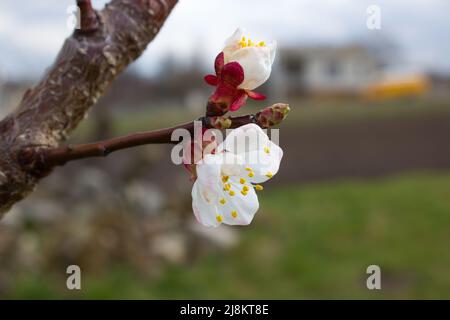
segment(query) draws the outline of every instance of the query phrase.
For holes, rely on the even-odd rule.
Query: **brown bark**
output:
[[[81,9],[81,30],[77,30],[65,42],[55,61],[37,85],[27,91],[16,110],[0,122],[0,216],[14,204],[31,192],[44,173],[39,167],[40,162],[35,156],[35,149],[45,149],[57,147],[80,122],[113,80],[133,61],[140,56],[148,44],[156,35],[177,1],[173,0],[112,0],[102,11],[94,12],[88,0],[78,0],[77,2]]]

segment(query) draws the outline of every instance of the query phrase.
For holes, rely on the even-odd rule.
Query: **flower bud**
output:
[[[277,45],[275,41],[268,43],[267,44],[263,41],[257,43],[245,36],[245,31],[239,27],[231,37],[227,39],[223,50],[225,63],[226,64],[230,62],[237,62],[242,66],[244,74],[244,79],[239,84],[239,89],[249,90],[253,90],[267,81],[271,73],[272,65],[274,61]]]
[[[256,114],[255,117],[256,123],[262,127],[267,128],[280,124],[286,117],[290,110],[289,104],[278,103],[264,109]]]
[[[209,117],[209,121],[208,125],[212,128],[219,129],[219,130],[223,129],[227,129],[231,127],[232,121],[227,117],[220,116],[216,116],[214,117]]]

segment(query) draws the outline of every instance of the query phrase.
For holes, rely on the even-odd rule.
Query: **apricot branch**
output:
[[[43,172],[50,169],[55,166],[63,165],[70,161],[86,158],[95,157],[103,157],[115,151],[121,150],[143,145],[154,144],[166,144],[177,143],[176,141],[172,141],[171,137],[174,130],[182,128],[188,130],[192,135],[194,128],[194,122],[184,124],[159,130],[136,133],[107,140],[92,143],[76,145],[72,145],[51,149],[36,149],[23,153],[23,163],[30,162],[25,158],[37,159],[40,164],[33,166],[39,168]],[[268,128],[281,123],[289,112],[289,106],[285,104],[276,104],[266,108],[254,115],[248,115],[236,117],[206,117],[200,118],[204,127],[209,128],[221,129],[236,128],[250,123],[254,123],[264,128]]]

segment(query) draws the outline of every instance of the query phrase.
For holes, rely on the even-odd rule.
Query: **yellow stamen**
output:
[[[219,202],[223,205],[227,202],[226,201],[223,197]]]
[[[271,178],[273,177],[273,173],[269,172],[267,172],[266,177]]]
[[[243,178],[241,178],[240,181],[241,184],[245,184],[246,182],[247,181]]]
[[[264,150],[265,153],[269,154],[270,153],[270,149],[267,147],[265,147]]]
[[[259,191],[262,191],[264,189],[262,185],[257,184],[256,186],[255,184],[255,189]]]
[[[224,184],[224,186],[223,190],[225,191],[229,191],[231,188],[231,184],[227,183],[228,184]]]
[[[221,215],[217,215],[216,218],[216,219],[220,224],[223,220],[223,217]]]
[[[230,196],[234,196],[235,195],[235,191],[231,190],[229,193]]]
[[[245,37],[241,37],[243,38],[237,43],[243,48],[247,46],[247,42]]]
[[[235,218],[237,217],[237,211],[232,211],[231,214],[232,217]]]
[[[249,176],[250,178],[254,176],[254,173],[253,172],[249,172],[248,174],[248,178]]]
[[[222,182],[225,183],[228,181],[229,177],[230,176],[222,176]]]
[[[261,41],[257,43],[254,42],[250,39],[248,39],[244,36],[243,36],[240,41],[236,42],[243,48],[248,47],[258,46],[259,47],[265,47],[266,45],[267,44],[263,41]]]
[[[248,186],[243,186],[243,187],[242,191],[246,192],[250,191],[249,190]]]
[[[244,169],[247,171],[251,172],[254,170],[252,168],[248,167]]]
[[[245,191],[241,191],[241,193],[244,197],[245,196],[249,193]]]

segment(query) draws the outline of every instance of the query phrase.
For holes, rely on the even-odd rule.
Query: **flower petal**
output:
[[[266,82],[270,75],[273,55],[272,49],[268,47],[245,47],[232,53],[228,60],[231,62],[238,62],[242,67],[244,71],[244,81],[240,84],[239,88],[247,90],[253,90]]]
[[[207,227],[218,227],[221,223],[220,219],[216,218],[219,216],[217,205],[217,199],[212,203],[207,201],[204,196],[204,193],[207,189],[197,180],[194,184],[192,191],[192,205],[194,214],[199,223]]]
[[[239,27],[235,30],[235,31],[225,42],[225,48],[231,46],[235,45],[241,40],[245,33],[245,31],[243,28]]]
[[[255,150],[248,153],[243,156],[244,160],[246,163],[247,174],[247,178],[250,182],[255,183],[262,183],[268,180],[274,176],[279,170],[281,160],[283,156],[283,152],[280,147],[269,140],[266,145],[261,149]]]
[[[224,142],[217,147],[217,151],[220,152],[224,150],[236,154],[243,154],[252,151],[261,149],[268,144],[269,138],[265,133],[258,125],[254,124],[248,124],[235,129],[229,133]]]
[[[210,74],[204,77],[205,82],[210,85],[215,86],[218,84],[218,80],[217,76]]]
[[[222,156],[221,174],[223,175],[230,176],[241,176],[245,174],[244,165],[244,158],[239,155],[233,154],[235,153],[226,152],[222,152],[218,154]]]
[[[229,133],[224,142],[217,147],[217,152],[221,152],[225,151],[239,155],[239,162],[244,164],[243,168],[250,169],[246,173],[248,180],[253,183],[261,183],[266,181],[278,172],[283,153],[282,149],[271,141],[267,135],[260,127],[255,124],[248,124],[236,129]]]
[[[275,60],[277,47],[277,42],[275,41],[273,41],[265,46],[270,50],[270,59],[272,65],[274,61]]]
[[[245,184],[247,191],[243,193],[241,192],[245,185],[241,184],[238,177],[232,177],[229,181],[231,188],[229,191],[222,191],[222,197],[219,201],[218,212],[223,218],[223,223],[231,225],[247,225],[251,223],[259,207],[259,203],[258,198],[254,189],[250,184]],[[220,202],[223,199],[225,200],[222,205]],[[233,196],[230,195],[230,191],[232,191]]]
[[[212,182],[220,180],[220,172],[223,161],[223,157],[219,155],[215,154],[206,154],[202,160],[198,163],[196,168],[198,179],[204,184],[208,185]],[[210,187],[213,187],[212,183]]]
[[[221,155],[212,154],[208,154],[196,165],[197,179],[194,184],[192,192],[192,205],[195,216],[200,223],[206,226],[216,227],[222,222],[217,218],[218,214],[217,207],[219,197],[221,193],[222,184],[221,183],[221,167],[224,160]]]
[[[244,31],[242,28],[238,28],[233,34],[233,35],[226,40],[223,51],[224,55],[224,59],[225,63],[226,63],[230,62],[230,58],[234,52],[240,49],[241,47],[239,44],[239,42],[242,38],[244,35]]]

